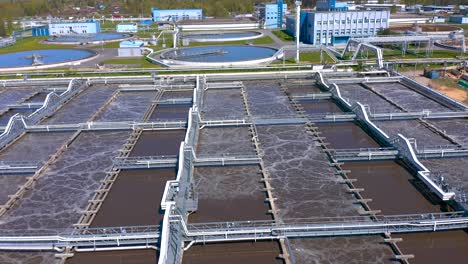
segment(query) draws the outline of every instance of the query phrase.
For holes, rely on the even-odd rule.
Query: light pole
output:
[[[299,47],[300,43],[299,38],[300,40],[300,10],[302,2],[300,1],[295,1],[296,11],[296,63],[299,63],[300,59],[299,56],[300,52]]]

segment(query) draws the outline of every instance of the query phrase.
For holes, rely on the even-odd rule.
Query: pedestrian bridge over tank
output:
[[[170,221],[174,224],[180,225],[185,242],[191,245],[198,243],[269,240],[285,238],[341,236],[420,232],[427,231],[433,232],[468,228],[468,216],[463,212],[453,212],[449,213],[407,215],[379,216],[373,219],[369,217],[344,217],[308,219],[289,219],[284,223],[278,223],[274,221],[251,221],[187,224],[181,215],[170,215]],[[162,239],[160,233],[160,226],[125,226],[126,227],[90,228],[83,230],[79,230],[69,233],[64,232],[53,235],[40,234],[24,236],[0,236],[0,250],[53,250],[61,252],[68,248],[98,250],[96,249],[129,248],[149,248],[158,243]]]

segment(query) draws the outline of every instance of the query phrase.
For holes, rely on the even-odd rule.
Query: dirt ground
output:
[[[468,105],[468,89],[464,89],[464,88],[456,84],[456,81],[452,79],[436,79],[432,80],[423,76],[423,70],[419,70],[415,72],[413,71],[407,71],[402,73],[409,77],[423,84],[427,85],[440,92],[458,101]]]

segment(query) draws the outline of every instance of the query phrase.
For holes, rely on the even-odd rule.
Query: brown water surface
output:
[[[279,242],[262,241],[254,243],[249,242],[229,243],[224,243],[200,245],[194,245],[187,251],[184,254],[182,263],[185,264],[238,264],[240,263],[245,264],[276,264],[284,263],[282,259],[278,258],[280,251]]]
[[[77,253],[71,258],[66,261],[66,264],[153,264],[157,263],[158,253],[154,250],[146,249],[144,250],[132,250],[114,251],[92,252],[87,252]]]
[[[176,178],[176,171],[173,169],[158,169],[156,170],[135,170],[121,171],[92,223],[92,227],[127,226],[150,225],[159,225],[164,215],[160,209],[160,205],[166,182]]]
[[[330,148],[335,149],[343,149],[366,148],[376,148],[380,147],[378,143],[370,136],[359,126],[353,123],[349,122],[342,123],[326,123],[328,124],[318,123],[317,125],[320,132],[322,132],[321,136],[326,137],[325,142],[330,143]]]
[[[269,208],[265,200],[267,196],[263,190],[264,186],[260,181],[262,177],[261,171],[258,166],[225,166],[223,167],[196,167],[194,174],[194,182],[199,201],[197,212],[190,215],[189,222],[208,222],[231,221],[264,220],[271,220],[271,215],[267,214]]]
[[[371,198],[372,202],[368,204],[373,210],[381,210],[383,214],[387,215],[396,214],[414,214],[440,212],[443,205],[442,202],[428,191],[423,182],[416,178],[403,167],[394,161],[371,161],[367,162],[353,162],[345,163],[341,168],[352,171],[347,176],[358,181],[353,184],[358,188],[363,188],[366,190],[362,194],[364,198]],[[427,197],[422,194],[425,193]]]
[[[151,116],[150,115],[149,121],[164,121],[171,120],[169,121],[182,120],[186,120],[188,117],[188,113],[191,106],[192,105],[186,104],[183,104],[179,105],[157,105],[154,111]]]
[[[178,154],[181,142],[184,141],[185,135],[185,130],[179,129],[181,130],[173,130],[151,131],[144,131],[135,145],[130,155],[131,157],[140,156],[165,156],[176,155]]]
[[[324,114],[331,113],[344,113],[344,112],[333,100],[327,99],[323,99],[321,100],[305,101],[301,101],[300,104],[304,109],[305,112],[310,115]]]
[[[442,263],[459,264],[465,264],[468,260],[468,234],[460,230],[455,231],[444,231],[428,233],[396,234],[392,237],[402,237],[404,241],[397,243],[404,254],[414,254],[415,258],[410,260],[410,263],[419,264],[438,264]]]

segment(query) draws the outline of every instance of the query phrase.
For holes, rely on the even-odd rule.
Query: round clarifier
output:
[[[104,42],[114,42],[119,41],[130,38],[131,36],[130,34],[114,33],[99,33],[95,34],[90,34],[70,35],[66,35],[48,38],[47,41],[56,44],[79,44],[83,43],[98,44]]]
[[[251,31],[245,31],[241,32],[220,32],[198,33],[193,33],[185,34],[181,37],[184,39],[187,39],[191,41],[198,42],[221,42],[236,41],[249,40],[259,38],[263,36],[263,34],[259,32]]]
[[[163,52],[159,58],[164,64],[171,65],[202,66],[221,66],[244,65],[252,65],[270,62],[277,59],[281,58],[281,54],[278,55],[278,50],[273,48],[256,46],[247,46],[234,45],[230,46],[207,46],[184,48]]]
[[[44,68],[47,66],[59,65],[59,64],[72,62],[87,59],[95,56],[96,52],[88,50],[74,49],[49,49],[45,50],[34,50],[3,54],[0,54],[0,69],[13,68],[22,68],[35,67]]]

